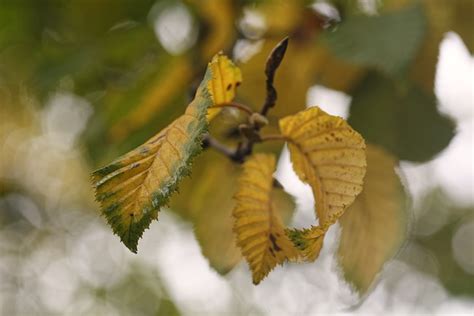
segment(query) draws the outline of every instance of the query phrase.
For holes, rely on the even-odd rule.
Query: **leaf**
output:
[[[345,279],[349,282],[362,294],[366,293],[371,287],[378,274],[382,271],[383,265],[398,252],[406,237],[408,224],[407,199],[404,189],[395,170],[398,164],[397,159],[379,147],[367,144],[367,173],[364,180],[363,191],[341,217],[340,222],[342,229],[338,254],[338,259],[343,270]]]
[[[214,79],[210,88],[213,92],[214,104],[218,105],[230,102],[235,98],[236,92],[236,88],[242,83],[242,75],[240,69],[233,64],[226,56],[222,55],[217,62],[210,65],[211,70],[213,74]],[[207,117],[209,121],[212,119],[220,112],[221,108],[213,108],[208,109],[208,113]]]
[[[325,235],[328,227],[313,226],[309,229],[287,229],[287,234],[297,248],[300,252],[300,257],[307,262],[311,262],[317,259],[322,248]]]
[[[252,271],[253,283],[258,284],[276,265],[298,257],[298,252],[285,232],[282,221],[275,210],[275,206],[270,198],[273,185],[273,173],[275,169],[275,156],[268,154],[255,154],[244,163],[242,175],[239,179],[237,193],[235,194],[236,204],[233,213],[235,220],[234,226],[237,242]]]
[[[275,105],[268,114],[270,124],[263,130],[268,133],[279,133],[277,123],[280,118],[305,109],[307,100],[307,92],[313,85],[318,84],[344,91],[351,90],[353,86],[365,74],[361,68],[340,60],[331,55],[326,46],[320,42],[316,43],[312,40],[290,37],[285,56],[276,73],[274,86],[278,92],[278,97]],[[271,51],[287,33],[283,33],[277,40],[270,39],[264,40],[261,51],[240,66],[246,83],[239,89],[239,96],[243,103],[251,105],[255,109],[259,109],[266,97],[265,80],[264,70],[267,57]],[[282,147],[280,142],[268,142],[260,145],[263,150],[277,154],[281,151]],[[277,6],[281,5],[286,6],[287,2],[274,1],[267,3]],[[279,13],[285,10],[278,9]],[[269,8],[268,12],[272,12]]]
[[[424,37],[425,33],[426,23],[421,5],[413,5],[398,11],[374,16],[358,15],[350,16],[345,19],[334,32],[327,33],[326,40],[330,48],[336,56],[344,60],[358,65],[365,66],[374,67],[390,75],[396,75],[406,68],[415,57]]]
[[[187,108],[184,114],[155,136],[142,145],[121,157],[109,165],[92,173],[97,201],[101,203],[102,211],[114,231],[131,251],[136,252],[138,240],[153,219],[157,218],[159,209],[168,202],[169,197],[177,188],[178,183],[184,176],[189,174],[192,160],[201,150],[201,141],[203,133],[207,131],[207,109],[214,103],[214,96],[224,93],[216,88],[214,81],[222,79],[215,76],[212,66],[223,59],[228,63],[232,62],[220,54],[214,57],[209,66],[204,79],[201,83],[195,98]]]
[[[118,159],[111,164],[94,172],[93,176],[96,192],[96,198],[101,204],[103,213],[116,234],[120,236],[121,240],[131,251],[136,252],[138,240],[153,218],[157,218],[159,208],[166,203],[171,193],[176,190],[178,181],[190,172],[190,164],[193,157],[199,153],[201,138],[207,127],[204,115],[210,102],[202,97],[198,97],[188,108],[186,113],[144,144]]]
[[[403,85],[372,72],[366,77],[355,90],[350,110],[349,123],[363,135],[368,141],[382,146],[400,159],[423,162],[430,159],[449,144],[454,132],[454,126],[452,122],[437,111],[435,98],[433,94],[428,94],[413,84],[408,82]]]
[[[280,127],[282,134],[287,140],[293,167],[301,180],[311,186],[315,197],[316,209],[320,225],[325,227],[334,223],[362,190],[363,180],[366,168],[365,143],[361,135],[352,129],[346,121],[339,117],[329,115],[317,107],[311,107],[295,115],[286,117],[280,120]]]
[[[113,60],[106,59],[108,67],[114,70],[111,82],[107,84],[106,94],[98,105],[98,115],[93,122],[95,128],[89,134],[89,149],[94,159],[100,158],[103,162],[119,153],[130,150],[140,144],[148,138],[150,131],[163,128],[169,123],[170,118],[176,118],[184,110],[183,105],[188,102],[190,93],[209,59],[221,49],[230,50],[235,38],[234,17],[237,12],[229,0],[224,1],[188,1],[186,4],[200,24],[210,28],[201,34],[199,43],[192,48],[189,53],[178,56],[170,56],[159,44],[152,29],[145,23],[137,25],[132,28],[146,29],[151,34],[151,38],[138,34],[128,41],[129,37],[120,36],[112,41],[114,45],[104,45],[104,52],[113,56]],[[134,60],[133,64],[123,68],[123,74],[117,75],[117,65],[125,61]],[[130,53],[135,51],[142,46],[149,49],[140,55],[132,57]],[[108,144],[108,148],[103,148],[104,139]],[[114,30],[111,34],[125,32],[118,32]],[[211,112],[219,112],[218,108]],[[85,60],[94,60],[92,57]],[[102,66],[101,62],[95,62]]]
[[[192,177],[184,179],[180,186],[179,194],[174,195],[171,201],[171,210],[193,224],[195,234],[203,255],[207,258],[211,267],[219,273],[223,275],[229,272],[242,258],[240,250],[235,244],[234,235],[232,231],[233,223],[232,211],[235,205],[235,201],[232,197],[235,192],[238,177],[240,173],[240,167],[216,151],[208,150],[199,155],[194,164]],[[281,189],[275,188],[272,192],[272,198],[275,204],[275,209],[286,225],[289,221],[295,208],[294,202],[291,196]],[[216,118],[213,122],[213,126],[220,122],[220,118]]]

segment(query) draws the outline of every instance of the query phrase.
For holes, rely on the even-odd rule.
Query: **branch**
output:
[[[248,114],[248,115],[252,115],[253,113],[253,111],[247,106],[246,105],[234,102],[226,102],[228,103],[223,103],[211,106],[211,107],[208,108],[217,108],[230,107],[238,109]]]
[[[275,73],[279,66],[285,54],[288,44],[289,37],[286,37],[273,49],[267,60],[266,65],[265,71],[266,77],[266,90],[267,92],[265,102],[260,113],[265,116],[270,108],[274,107],[277,99],[277,94],[276,90],[273,85]]]
[[[210,148],[212,148],[221,153],[227,157],[231,160],[239,163],[243,163],[246,154],[243,153],[240,146],[235,149],[233,149],[221,143],[217,140],[208,134],[206,134],[203,139],[202,145],[203,149]]]
[[[288,140],[285,136],[277,134],[271,134],[267,135],[262,135],[260,139],[261,139],[262,142],[269,141],[288,141]]]
[[[231,102],[212,106],[215,107],[233,107],[250,114],[249,124],[244,124],[239,126],[239,132],[244,138],[235,149],[227,147],[208,134],[206,134],[203,140],[203,148],[207,148],[212,147],[232,160],[238,163],[243,163],[246,157],[252,153],[254,144],[264,141],[277,140],[286,140],[280,135],[268,135],[261,139],[259,132],[262,127],[268,124],[268,120],[266,119],[266,115],[270,108],[274,107],[277,97],[277,92],[273,85],[275,73],[281,63],[286,51],[288,44],[288,36],[274,48],[267,59],[265,70],[266,80],[266,99],[260,113],[254,113],[250,108],[245,105]]]
[[[225,155],[229,157],[233,155],[234,154],[234,150],[224,145],[208,134],[205,134],[204,139],[203,137],[202,145],[203,149],[205,149],[211,147],[215,149]]]

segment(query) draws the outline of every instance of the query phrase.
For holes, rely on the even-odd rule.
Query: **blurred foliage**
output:
[[[461,266],[454,253],[456,250],[461,253],[465,253],[468,258],[472,258],[472,240],[462,240],[462,242],[467,243],[467,248],[463,248],[466,244],[456,244],[455,234],[463,224],[473,223],[474,217],[474,207],[458,207],[439,187],[427,193],[419,205],[417,212],[419,215],[414,227],[413,238],[413,243],[418,246],[422,247],[423,251],[427,252],[436,263],[436,267],[432,268],[433,264],[428,264],[415,256],[402,253],[401,258],[412,264],[425,273],[431,274],[439,278],[449,292],[455,295],[474,295],[474,275]],[[472,270],[472,260],[469,264]],[[464,259],[464,264],[468,263]]]
[[[75,0],[2,0],[0,5],[0,193],[4,196],[19,192],[39,204],[40,214],[47,214],[43,227],[47,231],[56,229],[55,237],[42,240],[51,244],[69,234],[79,234],[76,226],[71,232],[68,227],[89,220],[94,206],[86,177],[88,171],[137,146],[181,114],[192,96],[211,56],[220,50],[245,58],[238,59],[245,83],[236,100],[256,109],[264,102],[264,60],[273,46],[285,36],[291,37],[288,51],[274,82],[279,95],[276,108],[271,111],[271,124],[264,132],[276,130],[277,118],[305,108],[307,88],[317,84],[344,92],[352,96],[349,123],[369,141],[383,148],[396,164],[401,160],[422,162],[428,160],[446,148],[454,134],[454,124],[438,113],[433,89],[439,45],[446,31],[456,31],[470,50],[474,51],[473,0],[400,0],[368,1],[374,5],[367,9],[366,1],[338,0],[325,1],[337,14],[320,10],[310,1],[155,0]],[[229,232],[232,202],[222,196],[233,190],[236,166],[207,152],[195,163],[194,176],[181,188],[182,194],[173,200],[172,210],[193,223],[203,252],[218,271],[225,273],[240,259],[231,245],[232,235],[221,235],[220,230]],[[58,94],[78,95],[93,106],[94,113],[76,147],[55,145],[42,123],[31,118],[45,112],[44,107]],[[474,296],[472,277],[454,261],[450,243],[456,227],[470,216],[472,211],[443,223],[435,233],[419,236],[415,228],[411,241],[429,250],[439,263],[439,278],[450,292],[457,295]],[[157,37],[157,21],[178,5],[189,14],[195,40],[183,39],[190,47],[179,53],[172,52]],[[9,250],[1,249],[1,256],[16,261],[32,252],[24,243],[37,237],[33,232],[22,242],[24,225],[17,224],[20,217],[10,203],[3,203],[0,224]],[[219,131],[219,139],[233,145],[240,116],[224,112],[225,120],[217,119],[212,128]],[[146,276],[130,276],[122,281],[151,300],[157,295],[155,289],[145,284]],[[241,27],[247,11],[264,18],[264,27]],[[161,308],[170,308],[165,314],[175,314],[173,304],[150,305],[152,313]],[[123,296],[118,289],[109,293],[121,307]],[[70,219],[66,207],[82,209]],[[268,145],[277,154],[281,149],[280,145]],[[19,299],[29,312],[29,301]],[[240,43],[247,45],[247,52],[238,48]],[[174,24],[168,32],[175,37]],[[22,251],[9,251],[16,247],[24,247]],[[418,225],[426,225],[426,215]],[[205,172],[226,176],[207,176]],[[204,199],[213,207],[204,207]],[[457,208],[443,205],[448,211]]]
[[[14,88],[24,84],[34,93],[43,98],[53,89],[69,89],[88,98],[98,108],[87,134],[89,152],[94,158],[103,162],[140,144],[154,131],[161,129],[184,108],[192,85],[202,72],[208,59],[219,50],[229,51],[238,36],[245,39],[246,35],[231,22],[241,15],[241,5],[228,1],[185,1],[186,5],[197,29],[198,39],[195,45],[179,56],[173,56],[155,39],[153,20],[169,8],[182,3],[176,0],[135,2],[124,0],[111,3],[107,1],[44,1],[39,10],[37,2],[6,0],[0,12],[5,25],[0,35],[2,79]],[[447,6],[444,1],[395,1],[379,2],[380,16],[367,15],[355,1],[334,1],[342,22],[327,29],[327,24],[334,25],[334,20],[306,6],[309,2],[301,1],[284,2],[276,1],[251,2],[247,7],[265,17],[267,28],[261,37],[264,41],[261,51],[242,64],[244,76],[249,82],[239,95],[242,100],[255,107],[264,101],[262,64],[272,46],[285,34],[290,35],[291,42],[287,56],[277,77],[276,85],[280,97],[273,116],[280,117],[305,107],[305,92],[312,84],[320,84],[359,95],[365,91],[379,93],[376,99],[393,100],[393,88],[388,90],[363,76],[364,69],[375,69],[391,76],[402,98],[412,99],[402,91],[412,91],[409,72],[412,67],[423,67],[422,71],[415,71],[417,77],[429,72],[423,81],[417,80],[422,86],[432,86],[437,53],[437,45],[443,32],[452,29],[466,35],[468,47],[472,37],[467,20],[457,17],[469,8],[470,2],[461,0]],[[426,143],[423,138],[407,148],[398,141],[373,141],[385,147],[402,159],[427,160],[443,148],[452,136],[449,126],[438,129],[440,144],[419,149],[412,156],[406,153],[419,144]],[[433,124],[447,126],[436,112],[433,92],[429,91],[423,104],[434,113],[431,119],[412,113],[409,117],[423,126]],[[395,135],[407,116],[393,118],[385,133]],[[365,111],[354,106],[352,116],[366,117]],[[379,135],[380,131],[366,124],[371,131],[362,133],[370,138],[371,133]],[[371,111],[375,119],[385,116],[385,110]],[[434,58],[420,58],[428,50]],[[436,33],[437,41],[428,41],[432,33]],[[425,42],[436,43],[427,49]],[[373,78],[372,72],[365,76]],[[88,23],[83,23],[85,15]]]
[[[328,44],[336,56],[349,62],[363,66],[375,68],[389,75],[395,76],[403,72],[415,56],[418,49],[424,36],[425,30],[425,19],[421,5],[412,6],[396,11],[373,16],[360,15],[348,16],[334,32],[327,37]]]
[[[358,85],[353,93],[353,100],[351,105],[349,123],[364,135],[368,141],[383,146],[402,160],[427,161],[447,146],[454,134],[454,124],[447,118],[440,115],[436,108],[436,100],[433,94],[429,94],[415,85],[408,82],[392,80],[374,72],[369,72],[364,80]]]
[[[433,254],[439,265],[439,271],[437,276],[445,286],[448,291],[455,295],[466,295],[473,296],[474,290],[474,276],[463,269],[455,259],[453,252],[453,246],[452,241],[455,233],[461,224],[473,220],[474,210],[470,209],[471,210],[464,210],[466,216],[455,219],[451,219],[442,229],[431,236],[427,237],[421,237],[416,241],[427,250]],[[463,249],[460,251],[473,251],[468,249]],[[422,271],[423,271],[423,267],[419,267]]]
[[[130,272],[122,278],[122,280],[110,288],[98,288],[89,284],[85,284],[80,294],[93,294],[96,306],[101,304],[112,304],[122,315],[162,315],[177,316],[182,314],[170,298],[162,284],[160,277],[152,267],[149,267],[144,264],[134,264]],[[84,311],[85,314],[98,312],[93,308],[89,311]]]
[[[362,192],[344,214],[340,221],[342,229],[340,245],[338,251],[339,259],[347,280],[364,295],[369,288],[374,286],[374,280],[380,273],[385,263],[397,253],[407,236],[408,223],[406,194],[398,176],[395,171],[397,164],[396,159],[377,146],[368,144],[367,149],[367,169]],[[368,256],[372,259],[367,260]]]

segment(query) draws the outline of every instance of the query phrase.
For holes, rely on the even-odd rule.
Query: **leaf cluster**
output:
[[[237,245],[248,262],[253,273],[253,283],[258,284],[276,265],[289,261],[313,261],[319,256],[325,234],[331,225],[335,223],[362,190],[366,164],[364,139],[341,118],[329,115],[316,106],[280,120],[281,135],[260,135],[260,129],[269,123],[265,116],[275,103],[277,95],[273,83],[275,73],[284,55],[288,40],[284,39],[272,52],[267,61],[267,97],[259,114],[244,106],[232,103],[236,89],[242,81],[240,70],[225,55],[217,54],[209,64],[207,72],[186,112],[167,127],[141,146],[93,173],[93,180],[97,200],[101,203],[102,211],[115,232],[129,249],[136,253],[139,239],[152,220],[158,218],[158,211],[165,205],[183,177],[190,173],[193,158],[201,152],[203,139],[207,146],[216,149],[233,161],[243,164],[234,198],[236,202],[232,212],[234,219],[233,228]],[[316,202],[316,209],[319,225],[303,230],[286,229],[272,197],[276,160],[273,154],[253,153],[253,146],[258,143],[275,140],[287,141],[295,170],[300,179],[312,187]],[[234,107],[250,114],[247,123],[239,126],[243,141],[233,150],[220,143],[207,133],[209,123],[223,107]]]

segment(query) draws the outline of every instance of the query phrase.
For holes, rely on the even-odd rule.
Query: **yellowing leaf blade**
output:
[[[356,289],[363,293],[369,289],[387,261],[399,250],[406,236],[407,227],[406,199],[403,187],[394,169],[397,165],[397,160],[381,148],[373,145],[367,145],[367,159],[368,163],[367,174],[364,181],[364,187],[362,192],[344,214],[340,220],[342,231],[338,254],[340,263],[347,281],[354,285]]]
[[[208,125],[206,117],[208,108],[214,104],[218,90],[208,88],[218,79],[220,83],[223,78],[217,78],[214,65],[223,63],[224,68],[228,64],[234,64],[226,57],[220,54],[215,56],[209,65],[208,69],[195,97],[184,114],[155,136],[142,145],[121,157],[109,165],[94,172],[92,176],[97,200],[101,205],[102,211],[108,222],[122,241],[131,251],[136,252],[139,239],[152,220],[157,218],[159,209],[168,202],[170,195],[175,191],[180,180],[190,173],[192,159],[201,152],[201,142]]]
[[[365,145],[364,139],[356,132],[341,118],[328,114],[316,107],[312,107],[295,115],[286,117],[280,120],[280,127],[282,134],[287,140],[293,167],[296,173],[302,181],[308,183],[311,187],[315,197],[316,211],[320,225],[309,230],[300,231],[296,230],[291,235],[293,240],[304,253],[304,259],[311,261],[317,257],[322,246],[325,231],[338,219],[361,191],[366,168]]]
[[[213,75],[213,79],[208,82],[208,89],[213,97],[214,103],[216,105],[227,103],[232,101],[235,97],[236,93],[236,88],[242,83],[242,77],[240,69],[233,64],[225,55],[217,54],[209,65]],[[208,109],[208,120],[212,119],[218,114],[221,109],[219,108]]]
[[[322,228],[318,226],[312,226],[311,229],[287,229],[287,234],[290,239],[300,252],[301,257],[296,259],[303,259],[304,261],[311,262],[317,259],[322,248],[325,235],[326,229]]]
[[[282,221],[278,215],[271,200],[271,192],[273,184],[273,173],[275,169],[275,157],[267,154],[256,154],[248,159],[244,164],[243,174],[239,179],[238,191],[235,195],[236,203],[233,213],[235,219],[234,226],[237,242],[252,271],[254,285],[258,284],[276,265],[297,258],[298,252],[291,241],[287,236]]]
[[[232,214],[236,201],[232,198],[240,175],[241,167],[215,151],[207,150],[194,161],[194,169],[192,177],[184,179],[180,186],[179,194],[174,195],[171,201],[171,210],[191,222],[193,225],[196,238],[201,248],[202,253],[207,259],[211,267],[222,275],[228,273],[242,258],[241,252],[235,243],[235,237],[232,230],[234,221]],[[286,224],[291,217],[295,207],[292,197],[281,189],[276,188],[272,192],[272,198],[275,204],[275,209]]]
[[[366,165],[364,139],[356,132],[341,118],[329,115],[317,107],[311,107],[306,110],[280,120],[280,128],[283,135],[289,142],[289,150],[295,171],[301,180],[311,185],[316,199],[316,210],[321,225],[329,225],[335,222],[343,212],[346,207],[351,204],[357,195],[361,192]]]

